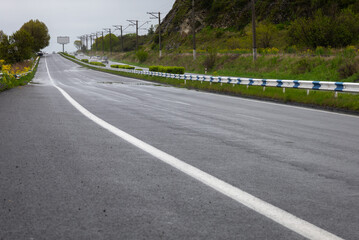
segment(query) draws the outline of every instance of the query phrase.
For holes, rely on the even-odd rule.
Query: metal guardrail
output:
[[[303,89],[308,90],[309,95],[309,90],[313,90],[332,91],[338,93],[338,92],[359,93],[359,83],[335,82],[316,81],[298,80],[265,79],[250,78],[228,77],[202,75],[188,74],[174,74],[158,72],[121,69],[115,68],[111,68],[111,70],[131,73],[143,75],[154,76],[176,79],[187,81],[187,80],[194,81],[208,82],[212,83],[229,84],[237,85],[258,86],[262,86],[265,90],[265,87],[274,87],[283,88],[284,93],[286,88]],[[95,67],[108,70],[109,68],[105,67],[97,66],[86,63],[81,61],[77,59],[70,59],[92,67]]]

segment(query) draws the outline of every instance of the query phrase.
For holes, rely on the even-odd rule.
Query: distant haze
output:
[[[100,0],[38,0],[11,0],[1,2],[0,28],[5,34],[10,35],[19,29],[26,22],[32,19],[38,19],[47,25],[51,37],[50,44],[44,51],[50,52],[63,50],[61,45],[57,44],[57,36],[70,36],[70,44],[65,46],[65,51],[74,51],[75,49],[73,42],[78,39],[77,37],[81,35],[94,33],[100,31],[104,28],[113,28],[113,25],[122,25],[126,27],[129,23],[125,20],[139,20],[141,25],[147,20],[152,22],[143,26],[143,30],[139,34],[145,34],[150,26],[158,24],[158,20],[151,20],[147,12],[159,12],[163,13],[163,18],[171,9],[176,0]],[[135,27],[128,27],[125,33],[135,33]],[[118,35],[119,31],[114,33]]]

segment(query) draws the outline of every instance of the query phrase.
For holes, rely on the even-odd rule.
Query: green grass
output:
[[[215,65],[213,69],[207,71],[208,74],[224,76],[244,77],[270,79],[308,80],[319,81],[350,82],[359,82],[359,57],[350,58],[346,58],[340,55],[333,57],[324,57],[312,55],[309,56],[305,55],[301,56],[288,54],[266,55],[260,55],[254,64],[251,54],[218,54],[216,58]],[[126,54],[114,55],[113,58],[120,62],[133,65],[138,65],[142,67],[148,67],[154,65],[158,65],[169,66],[174,65],[183,67],[189,72],[201,74],[205,74],[205,68],[204,64],[207,54],[198,54],[197,61],[193,61],[192,54],[168,54],[160,59],[155,51],[149,57],[147,61],[141,64],[138,64],[133,54]],[[349,64],[348,63],[356,64],[358,71],[348,76],[341,76],[340,68]]]
[[[106,65],[100,62],[89,62],[89,64],[97,66],[105,67]]]
[[[297,104],[334,110],[347,111],[354,113],[359,113],[359,94],[339,93],[336,99],[333,92],[319,91],[311,90],[308,96],[306,90],[298,89],[286,89],[284,94],[282,88],[268,87],[263,92],[263,88],[259,86],[251,86],[247,88],[247,86],[239,85],[225,84],[204,82],[187,80],[185,85],[184,80],[174,79],[134,74],[132,73],[120,72],[108,69],[100,69],[76,62],[77,63],[85,67],[95,70],[138,79],[171,85],[182,88],[193,89],[238,96],[251,98],[262,99],[285,103]]]
[[[129,70],[134,69],[135,69],[135,67],[127,65],[111,65],[111,68],[128,69],[131,69]]]
[[[36,63],[36,65],[33,71],[27,75],[17,79],[14,77],[13,76],[5,75],[0,79],[0,92],[13,88],[26,85],[32,80],[36,73],[38,65],[38,63]]]

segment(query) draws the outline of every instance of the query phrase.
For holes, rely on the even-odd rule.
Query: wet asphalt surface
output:
[[[251,210],[166,164],[119,138],[86,118],[72,106],[52,84],[48,76],[43,56],[32,84],[0,93],[0,239],[304,239],[301,236]],[[47,55],[46,59],[50,73],[56,84],[90,112],[118,128],[177,158],[315,225],[345,239],[359,239],[359,117],[258,101],[175,88],[89,70],[56,55]]]

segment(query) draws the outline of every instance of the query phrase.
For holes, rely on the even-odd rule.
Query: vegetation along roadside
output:
[[[13,88],[20,86],[22,86],[28,84],[34,77],[36,73],[39,61],[34,60],[28,61],[27,60],[27,64],[22,63],[22,66],[18,66],[19,64],[13,66],[9,65],[4,65],[2,60],[0,60],[0,67],[1,71],[0,80],[0,92]],[[34,64],[35,64],[33,70],[31,70]],[[22,75],[25,74],[27,75]]]
[[[281,88],[266,88],[265,92],[261,86],[251,86],[249,87],[241,85],[236,85],[215,83],[211,84],[207,82],[191,81],[186,81],[186,83],[182,80],[151,76],[140,75],[132,73],[115,71],[110,69],[102,69],[86,65],[79,62],[70,57],[62,55],[64,57],[74,62],[90,69],[110,73],[117,75],[170,85],[183,88],[207,91],[212,92],[244,97],[269,100],[284,103],[296,104],[325,109],[359,114],[359,95],[357,94],[339,93],[336,98],[334,92],[317,91],[311,90],[308,96],[306,90],[298,89],[287,89],[284,93]]]

